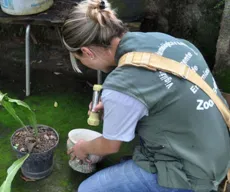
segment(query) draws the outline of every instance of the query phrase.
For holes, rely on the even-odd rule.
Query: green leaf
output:
[[[8,174],[5,181],[3,183],[0,188],[0,192],[11,192],[11,184],[16,174],[21,167],[25,161],[29,156],[29,154],[26,155],[19,159],[14,162],[11,166],[11,167],[8,168],[7,173]]]
[[[30,124],[33,128],[35,132],[35,136],[39,135],[38,134],[37,124],[36,117],[35,113],[34,113],[28,105],[24,102],[20,100],[14,99],[9,98],[6,94],[2,94],[0,91],[0,101],[2,105],[12,116],[15,120],[19,122],[22,126],[26,128],[25,124],[23,122],[17,114],[15,110],[14,109],[13,104],[17,104],[17,105],[22,107],[27,110],[25,112]]]
[[[30,124],[33,128],[35,132],[35,136],[39,135],[38,134],[38,131],[36,117],[34,112],[32,111],[27,111],[29,110],[26,111],[27,117],[28,119]]]
[[[16,103],[16,104],[25,108],[26,109],[27,109],[26,113],[29,120],[31,126],[34,128],[35,134],[37,137],[38,131],[36,126],[37,126],[36,116],[35,114],[29,106],[30,105],[28,105],[24,102],[20,100],[8,98],[8,102],[12,103]]]
[[[28,110],[32,111],[30,107],[24,102],[20,100],[14,99],[12,99],[8,97],[8,101],[11,103],[15,103],[20,106],[24,106],[23,107],[28,109]]]
[[[4,94],[0,92],[0,104],[4,98],[7,94]]]
[[[25,127],[24,123],[23,122],[16,113],[11,103],[7,101],[3,100],[2,99],[2,104],[3,106],[13,118],[17,121],[24,127]]]

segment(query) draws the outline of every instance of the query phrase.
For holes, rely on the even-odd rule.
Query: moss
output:
[[[11,129],[8,128],[3,125],[0,125],[0,147],[0,163],[0,181],[3,181],[5,179],[6,175],[7,168],[11,165],[11,161],[12,163],[14,158],[12,155],[12,151],[11,147],[9,143],[9,139],[11,135],[11,133],[10,135]],[[2,155],[3,154],[5,155]]]
[[[49,93],[37,95],[32,95],[24,100],[36,112],[38,123],[48,125],[54,128],[59,133],[60,141],[55,152],[55,163],[53,171],[51,175],[45,179],[34,182],[25,182],[20,178],[21,173],[20,170],[13,181],[12,192],[30,192],[36,189],[37,191],[62,192],[70,192],[77,188],[80,183],[90,175],[82,174],[74,171],[69,167],[68,162],[69,158],[66,154],[66,143],[69,131],[75,128],[86,128],[95,130],[101,132],[102,130],[102,126],[96,127],[89,127],[87,123],[88,114],[87,116],[88,109],[88,105],[91,99],[91,95],[84,93],[79,94],[67,93],[54,93]],[[10,144],[10,138],[14,131],[21,126],[2,108],[0,108],[0,118],[2,121],[0,125],[0,154],[5,154],[0,156],[0,184],[4,181],[7,169],[13,162],[16,158],[15,154],[12,151]],[[132,153],[132,144],[124,144],[120,153],[113,155],[107,157],[103,162],[98,165],[98,170],[111,165],[119,161],[120,157]],[[9,93],[9,96],[16,99],[18,95]],[[55,100],[59,105],[55,109],[54,105]],[[19,115],[23,117],[23,112],[19,110]]]
[[[67,136],[69,131],[74,128],[83,127],[87,128],[87,118],[88,104],[90,100],[90,97],[84,94],[80,95],[72,95],[60,93],[51,94],[47,93],[46,95],[39,95],[33,96],[26,98],[25,102],[29,104],[32,109],[36,112],[38,123],[48,125],[56,129],[59,134],[60,138],[60,142],[57,149],[55,153],[56,167],[56,171],[47,179],[49,180],[55,176],[56,178],[52,185],[58,185],[58,183],[63,182],[62,177],[63,177],[62,172],[66,172],[66,174],[63,173],[66,181],[70,178],[68,176],[71,171],[68,166],[68,157],[66,154],[66,144]],[[13,132],[20,126],[5,110],[1,108],[0,119],[2,119],[3,123],[0,127],[1,136],[0,143],[1,147],[0,150],[0,154],[4,154],[4,156],[1,155],[0,159],[1,161],[0,170],[5,170],[0,172],[0,184],[5,178],[7,169],[16,158],[11,149],[10,142],[10,137]],[[43,191],[53,191],[55,190],[47,190],[46,184],[44,184],[46,180],[36,182],[36,183],[31,182],[26,183],[22,181],[19,176],[21,174],[19,173],[16,178],[14,182],[14,186],[13,191],[21,192],[20,191],[26,192],[28,187],[28,191],[31,191],[30,187],[34,187],[34,185],[39,188],[43,188],[42,192]],[[64,186],[62,185],[60,189],[55,191],[69,191],[65,188],[70,186]],[[57,108],[54,107],[55,100],[59,104]],[[18,110],[19,116],[23,116],[22,112]],[[42,186],[37,186],[40,182]],[[9,95],[11,97],[15,97],[10,94]]]

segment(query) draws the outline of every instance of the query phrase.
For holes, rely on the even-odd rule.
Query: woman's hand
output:
[[[87,142],[83,140],[79,140],[74,146],[67,151],[67,154],[71,156],[71,160],[74,160],[76,158],[79,160],[89,162],[87,163],[91,163],[91,162],[88,158],[87,160],[88,155],[83,149],[82,145],[83,145]]]
[[[104,107],[102,102],[100,101],[97,106],[96,106],[94,110],[96,111],[94,112],[100,112],[103,120],[103,113]],[[89,105],[88,115],[90,115],[90,113],[92,109],[92,101]]]

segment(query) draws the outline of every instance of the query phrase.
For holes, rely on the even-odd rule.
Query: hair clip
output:
[[[106,7],[105,6],[105,2],[102,0],[99,7],[101,9],[105,9]]]

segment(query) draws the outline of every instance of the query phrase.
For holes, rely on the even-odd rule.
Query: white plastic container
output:
[[[68,136],[67,145],[67,150],[73,147],[78,141],[82,139],[82,140],[89,141],[97,138],[101,136],[102,136],[102,134],[98,132],[92,130],[86,129],[82,129],[78,128],[80,129],[75,129],[69,132]],[[90,154],[88,157],[88,158],[91,162],[90,164],[86,162],[81,162],[77,159],[71,160],[69,160],[69,166],[74,170],[83,173],[91,173],[95,171],[96,169],[96,164],[102,160],[103,158],[102,156],[98,156]]]
[[[3,11],[4,12],[11,15],[30,15],[39,13],[44,11],[48,9],[53,5],[54,1],[52,0],[1,0],[1,7]]]

